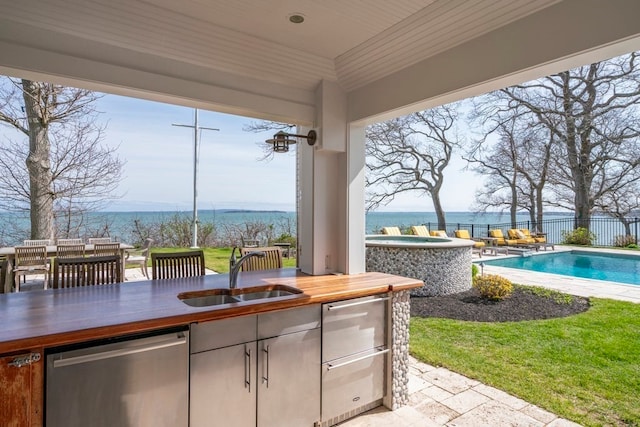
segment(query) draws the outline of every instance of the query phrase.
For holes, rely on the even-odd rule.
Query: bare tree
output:
[[[475,165],[472,169],[479,173],[490,177],[485,184],[485,189],[478,193],[476,202],[482,211],[492,207],[509,208],[511,224],[515,227],[517,210],[523,209],[529,212],[531,222],[538,231],[542,231],[543,214],[545,202],[544,193],[548,178],[549,165],[555,144],[554,136],[543,126],[535,122],[534,117],[520,114],[517,109],[499,110],[494,107],[500,103],[495,100],[501,93],[497,92],[480,98],[475,103],[475,111],[473,117],[477,119],[481,118],[486,130],[484,136],[473,144],[465,160]],[[497,140],[492,144],[488,141],[496,136]]]
[[[28,137],[28,144],[22,140],[10,139],[3,142],[3,148],[0,154],[0,201],[4,209],[14,212],[30,212],[32,238],[52,238],[59,232],[65,235],[75,232],[85,221],[85,213],[98,208],[105,202],[116,197],[113,193],[120,179],[123,163],[116,155],[116,149],[101,145],[104,128],[96,124],[97,113],[92,105],[100,96],[93,92],[46,83],[6,78],[0,85],[0,123],[8,124]],[[60,225],[60,230],[56,230],[56,224]]]
[[[525,109],[550,131],[553,137],[560,143],[552,159],[549,179],[555,191],[554,205],[575,210],[577,226],[589,228],[592,210],[602,199],[632,185],[640,179],[640,147],[637,142],[640,135],[639,115],[640,91],[640,72],[638,65],[638,52],[581,67],[520,85],[501,90],[505,98],[504,108]]]
[[[463,158],[472,165],[472,170],[488,178],[485,182],[484,188],[476,193],[476,210],[485,211],[489,208],[509,209],[511,225],[515,227],[517,213],[520,203],[519,178],[517,164],[519,155],[518,148],[509,124],[504,123],[496,127],[483,138],[475,143],[467,156]],[[486,143],[487,138],[494,133],[498,135],[498,141],[491,146]]]
[[[632,215],[637,215],[640,210],[640,186],[637,182],[620,191],[610,192],[607,194],[596,203],[595,208],[619,220],[623,225],[625,229],[625,236],[631,236],[631,225],[637,221],[637,218],[632,218]]]
[[[448,105],[411,114],[403,117],[369,126],[366,132],[367,174],[366,178],[367,192],[367,209],[372,209],[392,201],[399,194],[407,192],[419,192],[431,198],[440,228],[444,228],[446,223],[445,214],[440,201],[440,193],[444,179],[444,171],[449,164],[454,146],[459,146],[455,126],[458,115],[456,105]]]

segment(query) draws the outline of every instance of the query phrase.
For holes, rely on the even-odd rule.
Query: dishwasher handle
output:
[[[380,298],[376,298],[358,301],[350,303],[336,305],[332,304],[328,304],[327,310],[330,311],[338,310],[347,308],[361,305],[387,301],[391,298],[387,297],[382,297]]]
[[[163,341],[117,349],[104,351],[66,358],[57,359],[53,361],[53,367],[56,368],[75,365],[84,363],[113,358],[150,351],[187,344],[187,337],[181,334],[174,337],[169,338]]]

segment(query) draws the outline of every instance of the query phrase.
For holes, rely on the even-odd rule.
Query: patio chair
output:
[[[28,239],[23,241],[23,246],[47,246],[52,245],[52,243],[50,239],[35,239],[37,240],[32,239]],[[23,281],[26,281],[26,276],[23,276]]]
[[[454,232],[456,238],[474,240],[473,251],[478,253],[479,257],[482,257],[486,244],[482,241],[477,240],[472,238],[468,230],[454,230]]]
[[[382,230],[382,234],[396,236],[400,236],[401,234],[399,227],[393,226],[391,227],[383,227]]]
[[[152,265],[152,280],[163,279],[182,278],[186,277],[201,276],[205,275],[205,271],[204,254],[202,250],[168,253],[151,253]]]
[[[498,229],[492,229],[494,230],[489,230],[488,235],[493,238],[496,239],[494,243],[498,246],[507,246],[512,245],[512,246],[517,244],[516,240],[508,239],[506,239],[502,232],[502,230]]]
[[[20,278],[29,275],[44,274],[44,288],[46,289],[48,283],[51,265],[50,260],[47,256],[47,250],[46,246],[16,246],[15,251],[14,267],[13,267],[15,291],[19,293],[20,287]]]
[[[54,279],[53,286],[55,289],[118,283],[122,282],[120,257],[116,255],[108,256],[79,257],[73,258],[57,258],[54,267]]]
[[[147,238],[142,246],[139,250],[135,251],[127,251],[125,258],[125,267],[128,265],[135,265],[139,266],[144,276],[149,280],[148,267],[148,262],[151,245],[154,241],[150,238]]]
[[[112,242],[111,237],[96,237],[92,238],[89,238],[88,240],[88,244],[95,244],[110,243]]]
[[[101,256],[114,255],[119,256],[121,251],[120,247],[120,243],[94,243],[93,256]]]
[[[418,225],[420,226],[411,226],[411,233],[414,235],[424,237],[428,237],[430,236],[429,231],[426,226],[422,225]]]
[[[435,237],[449,237],[447,234],[446,230],[431,230],[430,232],[430,236]]]
[[[84,244],[83,240],[79,238],[67,238],[63,239],[57,239],[57,244],[60,245],[73,245]]]
[[[517,229],[508,229],[508,236],[510,240],[515,240],[517,245],[534,245],[537,241],[531,237],[527,237],[521,230]]]
[[[526,238],[532,238],[538,243],[546,243],[546,236],[541,234],[539,235],[533,235],[531,234],[529,229],[525,228],[521,229],[520,230]]]
[[[70,258],[85,257],[85,251],[86,247],[84,243],[78,244],[58,244],[56,247],[56,258]]]
[[[266,257],[251,257],[244,262],[241,267],[243,271],[252,271],[261,270],[278,269],[283,267],[282,254],[281,248],[277,247],[266,247],[250,248],[242,247],[240,249],[241,257],[251,252],[264,252]]]
[[[260,246],[260,242],[259,239],[253,238],[246,238],[243,236],[241,236],[241,240],[243,248],[244,247],[256,247]]]
[[[24,240],[23,242],[23,246],[49,246],[53,244],[51,240],[49,239],[44,239],[34,240],[28,239],[30,240]]]

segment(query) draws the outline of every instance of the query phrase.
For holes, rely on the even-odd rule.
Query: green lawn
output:
[[[503,390],[565,418],[587,426],[640,426],[640,304],[603,299],[592,299],[592,306],[587,312],[571,317],[537,321],[494,323],[481,323],[429,318],[412,318],[410,329],[410,350],[416,358],[430,364],[447,368]]]
[[[210,269],[219,273],[228,273],[229,269],[229,258],[231,254],[232,248],[202,248],[204,252],[206,268]],[[153,247],[151,252],[170,252],[189,251],[189,248],[163,248]],[[296,258],[283,258],[283,267],[296,267]],[[236,257],[239,258],[239,251],[236,251]]]

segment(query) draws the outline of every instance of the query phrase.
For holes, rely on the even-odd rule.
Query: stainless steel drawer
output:
[[[255,341],[257,334],[257,315],[248,316],[191,324],[191,345],[190,350],[191,354],[248,342]]]
[[[388,296],[385,294],[353,299],[332,303],[323,304],[322,336],[323,340],[322,359],[323,363],[337,358],[344,357],[367,350],[386,345],[387,314]]]
[[[283,310],[265,313],[258,315],[258,339],[263,339],[318,328],[320,327],[321,317],[320,305],[311,305],[302,307]]]
[[[383,398],[385,389],[385,362],[387,358],[388,350],[380,349],[376,349],[323,364],[322,375],[322,420],[327,421],[344,414],[348,414],[357,409]]]

